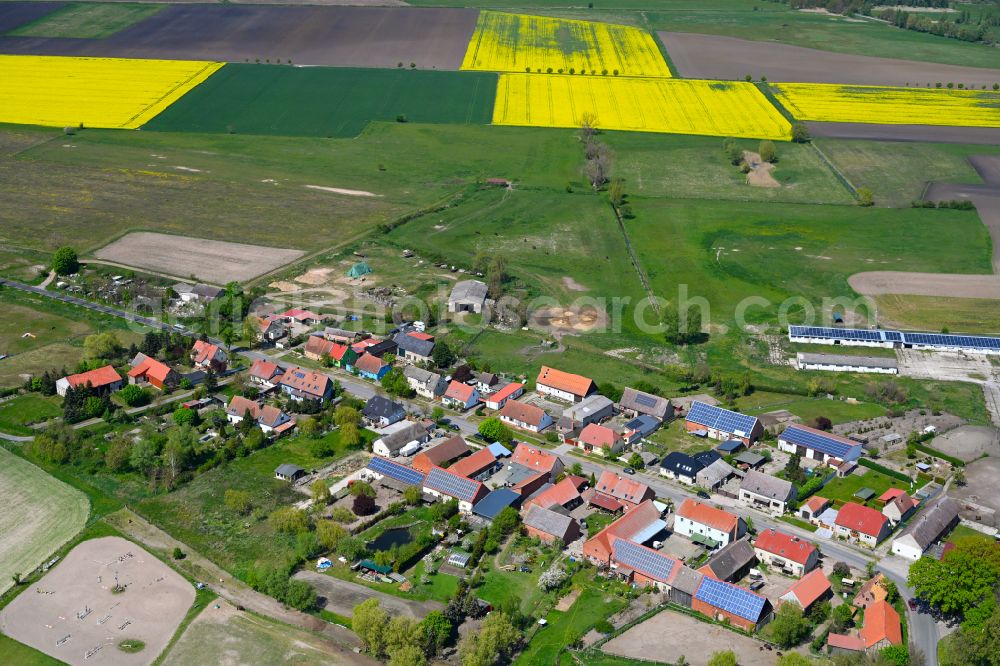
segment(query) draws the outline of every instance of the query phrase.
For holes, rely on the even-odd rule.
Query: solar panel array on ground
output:
[[[614,544],[614,559],[618,563],[656,579],[664,582],[668,581],[673,569],[677,562],[672,558],[629,541],[622,539],[617,539]]]
[[[472,501],[478,491],[481,484],[473,480],[462,477],[436,467],[431,469],[424,482],[424,486],[464,501]]]
[[[696,598],[717,608],[754,622],[758,621],[763,610],[766,599],[744,588],[705,576],[695,595]]]
[[[367,468],[373,472],[389,477],[410,485],[418,485],[422,483],[424,478],[423,474],[411,468],[380,457],[375,457],[368,463]]]
[[[1000,351],[1000,337],[974,336],[965,335],[905,332],[892,330],[872,329],[858,329],[794,326],[789,326],[789,338],[814,338],[834,341],[838,340],[855,342],[886,343],[886,342],[945,348],[958,348]]]
[[[838,458],[843,459],[860,446],[859,444],[843,442],[838,438],[820,433],[794,425],[790,425],[783,431],[780,438],[790,443],[819,451]]]
[[[756,417],[746,415],[721,408],[698,401],[693,401],[686,420],[724,432],[735,433],[750,434],[757,422]]]

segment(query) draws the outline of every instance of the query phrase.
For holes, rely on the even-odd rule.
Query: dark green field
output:
[[[302,67],[248,64],[229,64],[146,125],[146,130],[328,137],[352,137],[358,135],[372,120],[395,121],[402,115],[410,123],[490,124],[497,82],[496,74],[351,68]]]

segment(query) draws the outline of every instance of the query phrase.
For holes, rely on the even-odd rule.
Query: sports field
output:
[[[635,27],[598,22],[569,20],[482,10],[461,69],[506,72],[538,72],[607,74],[612,75],[670,77],[670,71],[651,34]]]
[[[0,495],[4,500],[4,510],[0,512],[0,571],[0,592],[7,590],[12,584],[12,575],[28,573],[41,564],[60,546],[76,535],[86,521],[89,510],[89,503],[85,495],[53,477],[34,465],[0,447]]]
[[[144,129],[160,131],[182,131],[301,136],[356,136],[372,120],[431,123],[489,124],[497,79],[496,74],[374,69],[313,67],[305,68],[248,64],[229,64],[147,124]]]
[[[203,81],[223,64],[195,61],[128,60],[122,59],[0,55],[0,122],[53,126],[74,126],[133,129],[137,128]]]
[[[872,86],[856,86],[828,84],[788,83],[770,86],[779,102],[799,120],[888,124],[911,124],[980,127],[1000,127],[1000,92],[977,90],[903,88]]]
[[[494,124],[551,127],[579,127],[585,114],[594,114],[601,129],[775,139],[790,139],[791,125],[754,85],[743,82],[718,82],[669,79],[605,77],[537,74],[503,74],[500,79],[493,119]]]

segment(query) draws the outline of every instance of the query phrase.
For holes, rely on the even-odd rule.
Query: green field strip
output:
[[[300,67],[248,64],[228,64],[144,126],[144,130],[289,136],[350,137],[359,135],[371,121],[397,121],[444,124],[487,124],[491,122],[498,76],[492,73],[422,71],[360,68]]]
[[[71,3],[24,25],[19,26],[6,34],[7,36],[53,38],[103,39],[140,22],[162,10],[166,5],[142,3]]]

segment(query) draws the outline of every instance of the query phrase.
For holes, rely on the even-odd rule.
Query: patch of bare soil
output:
[[[560,307],[542,308],[532,313],[529,325],[555,335],[587,333],[606,325],[608,320],[607,313],[588,306],[575,306],[568,308]]]
[[[296,282],[312,286],[316,286],[324,284],[328,281],[333,268],[314,268],[299,276],[293,279]]]
[[[585,292],[589,289],[569,276],[564,276],[562,279],[563,286],[572,291],[576,291]]]
[[[277,281],[269,284],[269,288],[276,289],[282,292],[294,292],[300,288],[292,282],[284,281]]]
[[[316,190],[349,196],[372,197],[382,196],[368,191],[357,190],[333,187],[314,185],[305,185],[306,188]]]
[[[966,298],[1000,299],[1000,277],[993,275],[944,274],[888,271],[873,271],[854,274],[847,279],[851,287],[860,294],[870,296],[889,294],[905,294],[909,295]]]
[[[564,612],[570,609],[582,592],[582,588],[575,588],[574,590],[560,599],[555,606],[553,610]]]
[[[773,177],[772,172],[775,168],[773,164],[763,161],[758,153],[744,150],[743,154],[745,163],[751,168],[747,175],[747,184],[755,187],[774,188],[780,188],[781,184]]]

